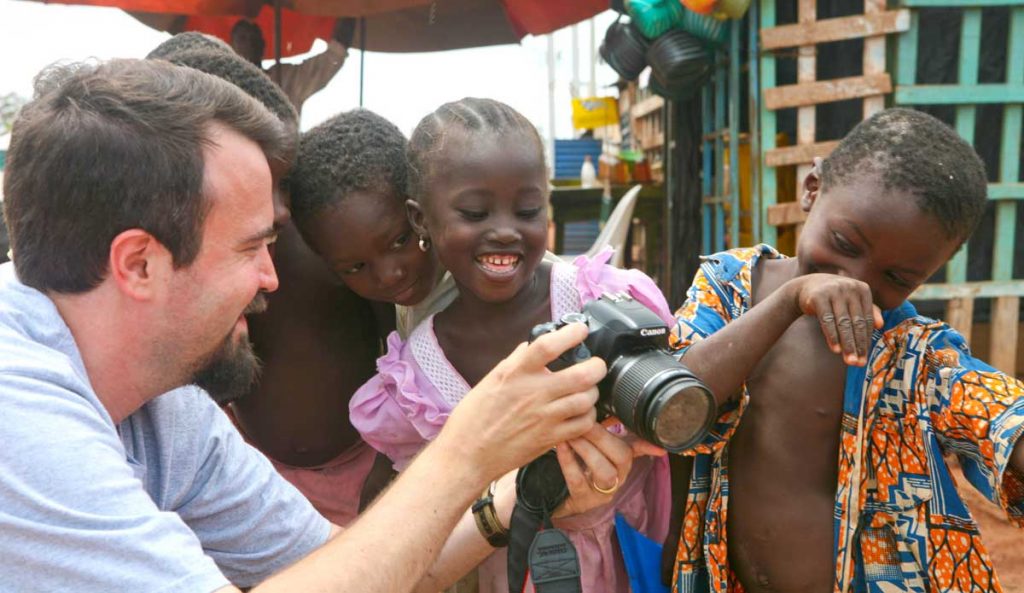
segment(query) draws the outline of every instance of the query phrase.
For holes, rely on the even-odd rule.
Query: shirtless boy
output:
[[[1024,526],[1024,385],[971,356],[962,337],[943,323],[920,317],[906,299],[955,254],[977,225],[987,204],[984,167],[972,148],[938,120],[913,110],[891,109],[864,121],[805,179],[801,205],[809,215],[792,259],[765,245],[713,255],[705,260],[678,316],[676,331],[686,364],[722,397],[721,416],[711,436],[698,449],[688,481],[682,532],[674,568],[675,591],[1001,591],[976,526],[958,494],[943,455],[956,453],[967,480]]]

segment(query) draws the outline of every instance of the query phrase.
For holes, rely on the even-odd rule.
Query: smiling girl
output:
[[[416,234],[430,247],[453,278],[459,294],[448,308],[425,319],[404,342],[396,333],[388,339],[388,353],[378,361],[379,374],[359,390],[351,402],[351,420],[369,444],[388,455],[400,471],[439,430],[460,400],[494,365],[526,340],[533,325],[558,318],[607,292],[627,292],[671,324],[673,319],[658,287],[638,270],[625,271],[606,265],[610,252],[591,259],[582,256],[572,264],[544,261],[548,222],[549,191],[542,143],[533,125],[512,108],[497,101],[471,98],[444,105],[421,121],[409,142],[410,212]],[[668,510],[668,473],[665,458],[639,458],[623,482],[590,484],[596,491],[616,491],[610,504],[556,524],[568,531],[580,554],[583,590],[594,593],[628,591],[629,585],[613,535],[615,513],[621,513],[629,523],[658,542],[664,537]],[[504,552],[493,555],[481,568],[481,591],[508,592]],[[576,453],[585,458],[584,443],[571,443]]]

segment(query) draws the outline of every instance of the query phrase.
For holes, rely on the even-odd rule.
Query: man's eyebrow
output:
[[[264,241],[275,237],[278,233],[279,229],[273,226],[270,226],[256,233],[247,237],[241,241],[241,244],[247,244]]]

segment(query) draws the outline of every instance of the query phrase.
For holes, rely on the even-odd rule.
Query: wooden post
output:
[[[1012,375],[1016,373],[1020,297],[1004,296],[994,299],[991,318],[990,363],[996,368]],[[996,214],[992,275],[994,281],[1008,281],[1012,279],[1017,207],[1015,200],[1002,200],[997,203]],[[1019,164],[1022,122],[1022,105],[1006,105],[1004,110],[1000,170],[1000,181],[1004,183],[1017,183],[1019,176]],[[1008,35],[1008,48],[1006,70],[1007,84],[1024,82],[1024,7],[1011,8],[1011,18]]]
[[[981,8],[969,8],[964,10],[961,30],[958,83],[962,85],[974,85],[978,80],[981,23]],[[973,298],[951,300],[947,306],[947,322],[961,333],[969,342],[972,328],[974,303]],[[976,110],[975,105],[958,105],[956,109],[956,130],[969,143],[973,145],[975,132]],[[965,243],[947,266],[947,283],[966,283],[967,261],[967,244]]]
[[[666,130],[666,177],[671,180],[668,198],[671,202],[670,223],[672,230],[668,247],[671,256],[670,285],[668,293],[670,307],[676,308],[684,302],[685,294],[698,268],[702,244],[701,231],[701,214],[702,200],[700,179],[701,163],[701,101],[698,97],[687,101],[669,101],[666,105],[669,125]]]

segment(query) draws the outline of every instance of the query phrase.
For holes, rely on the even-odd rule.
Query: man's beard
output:
[[[241,398],[249,392],[259,377],[260,362],[253,350],[252,345],[247,335],[240,336],[236,339],[233,333],[227,336],[221,345],[192,377],[192,382],[205,390],[218,405],[223,405]],[[242,314],[260,313],[266,309],[266,299],[262,294],[258,294]]]

